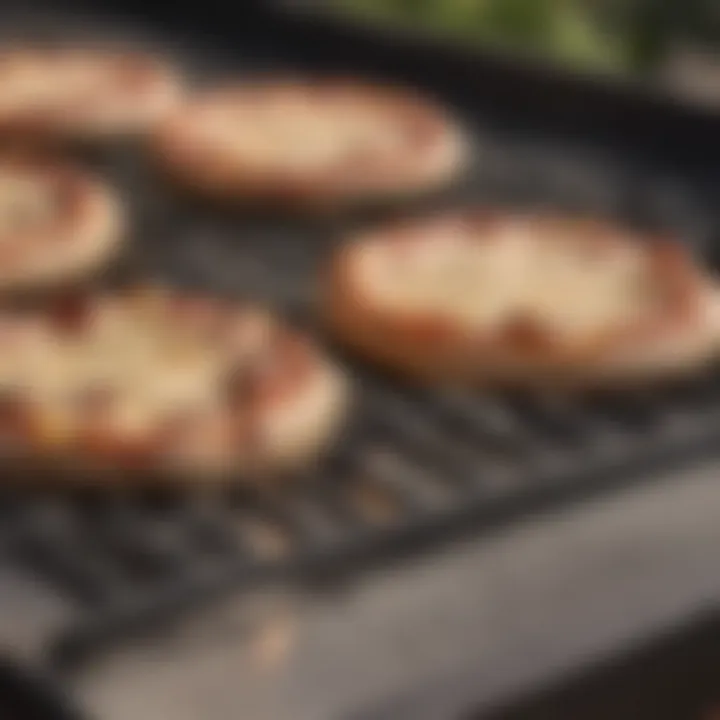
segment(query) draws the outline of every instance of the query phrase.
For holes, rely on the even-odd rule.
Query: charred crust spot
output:
[[[527,355],[547,351],[552,345],[552,332],[537,318],[529,314],[516,314],[505,322],[500,331],[500,336],[504,345],[516,352]]]
[[[93,303],[86,293],[79,291],[68,291],[53,301],[50,311],[53,327],[64,334],[78,334],[87,329],[93,318]]]
[[[27,405],[23,401],[19,391],[5,390],[0,392],[0,432],[4,432],[17,429],[19,425],[24,423],[28,416]]]
[[[113,388],[107,385],[94,385],[92,386],[83,388],[74,398],[74,404],[85,418],[89,420],[106,418],[110,412],[114,403],[117,398],[117,391]]]
[[[260,378],[260,372],[257,367],[249,367],[245,365],[239,364],[229,370],[224,382],[225,390],[225,395],[230,410],[234,412],[241,412],[245,410],[256,401],[258,393],[258,389]]]

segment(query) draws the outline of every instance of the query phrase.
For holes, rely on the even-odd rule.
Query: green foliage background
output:
[[[386,20],[413,24],[449,33],[468,42],[498,45],[532,54],[540,54],[576,65],[607,71],[647,71],[661,61],[675,37],[688,35],[715,42],[720,38],[720,0],[336,0],[350,10]]]

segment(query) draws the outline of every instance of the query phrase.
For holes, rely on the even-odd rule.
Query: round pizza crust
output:
[[[182,96],[182,84],[175,71],[160,59],[145,53],[115,48],[61,47],[6,47],[0,51],[0,137],[19,137],[40,140],[94,140],[136,136],[146,134],[176,106]]]
[[[45,311],[0,315],[0,342],[5,349],[0,359],[0,435],[9,458],[60,471],[59,481],[93,483],[223,482],[289,472],[315,460],[341,426],[349,393],[343,375],[302,335],[282,326],[264,310],[150,287],[109,295],[68,295]]]
[[[178,183],[208,197],[278,203],[309,208],[412,196],[440,188],[455,179],[469,162],[471,146],[453,118],[444,110],[409,91],[364,85],[354,81],[324,79],[311,81],[268,81],[212,90],[191,99],[161,124],[155,138],[155,148],[161,167]]]
[[[364,233],[342,246],[332,260],[324,287],[324,310],[334,336],[366,358],[425,381],[479,385],[542,386],[576,388],[650,380],[690,371],[713,359],[720,348],[720,293],[680,244],[665,238],[647,237],[604,221],[555,216],[481,211],[458,213],[398,223]]]
[[[113,190],[97,179],[79,169],[60,162],[35,158],[6,156],[0,158],[0,292],[4,294],[41,290],[78,282],[106,266],[119,250],[123,240],[126,222],[121,202]]]

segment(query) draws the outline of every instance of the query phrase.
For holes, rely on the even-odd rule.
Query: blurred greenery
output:
[[[609,71],[649,71],[661,62],[678,36],[699,38],[704,42],[716,42],[720,37],[720,0],[337,0],[350,10],[388,21],[404,22],[452,34],[466,41],[502,46],[532,54],[539,54],[580,66]]]

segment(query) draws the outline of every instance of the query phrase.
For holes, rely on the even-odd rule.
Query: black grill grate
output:
[[[577,496],[646,474],[655,468],[711,451],[720,439],[720,375],[711,372],[673,387],[580,400],[424,391],[409,387],[346,359],[359,391],[358,408],[343,441],[321,468],[283,489],[240,489],[216,494],[206,491],[182,499],[95,491],[53,498],[5,494],[0,503],[0,544],[18,561],[31,567],[79,604],[81,622],[53,641],[59,659],[69,659],[139,622],[153,620],[220,589],[292,572],[349,570],[359,560],[422,544],[470,525],[475,527],[565,496]],[[437,203],[476,201],[543,204],[604,213],[635,222],[677,229],[701,251],[710,252],[719,224],[708,167],[695,161],[667,167],[655,157],[627,151],[629,139],[620,146],[599,144],[592,133],[559,135],[543,128],[540,115],[505,125],[500,107],[483,107],[470,87],[465,100],[452,98],[477,134],[481,151],[473,176]],[[369,219],[252,217],[199,207],[165,189],[133,151],[112,150],[89,159],[124,188],[136,214],[137,231],[123,276],[149,275],[232,295],[265,299],[302,326],[312,327],[312,279],[331,246],[354,225]],[[303,63],[302,55],[276,58],[278,46],[289,50],[268,25],[246,26],[231,67],[250,68]],[[191,67],[209,57],[199,46],[195,54],[179,53]]]

